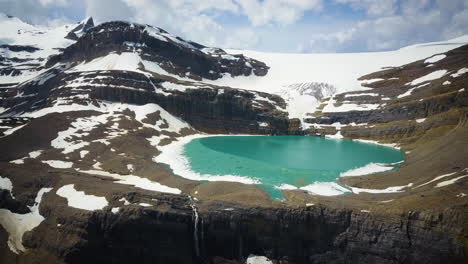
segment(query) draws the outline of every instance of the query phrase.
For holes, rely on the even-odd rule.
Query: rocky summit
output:
[[[372,263],[465,263],[468,259],[468,36],[444,42],[415,45],[391,52],[318,56],[314,54],[277,54],[215,48],[182,39],[156,27],[123,21],[113,21],[95,25],[91,17],[77,24],[51,28],[30,25],[15,17],[0,15],[0,39],[9,39],[0,45],[0,263],[256,263]],[[177,143],[196,136],[227,135],[284,135],[326,137],[335,140],[356,140],[398,148],[405,152],[405,160],[385,170],[354,171],[330,185],[349,190],[345,194],[328,196],[315,189],[290,186],[282,189],[285,200],[274,200],[256,184],[233,180],[197,179],[184,176],[171,162],[180,156],[170,156]]]

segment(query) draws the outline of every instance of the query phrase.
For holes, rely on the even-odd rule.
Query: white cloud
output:
[[[69,6],[70,2],[67,0],[0,0],[0,12],[17,17],[28,23],[34,24],[51,25],[51,26],[65,23],[66,22],[70,23],[70,19],[61,14],[57,14],[50,11],[54,8],[59,7],[63,8]]]
[[[131,10],[129,10],[130,7],[125,3],[119,0],[86,0],[86,16],[91,16],[97,20],[101,22],[113,20],[121,20],[127,17],[129,18],[127,20],[131,19],[130,14],[131,16]]]
[[[368,14],[372,16],[391,15],[395,14],[397,12],[398,2],[397,0],[335,0],[337,3],[348,4],[352,6],[353,8],[366,10]],[[412,1],[415,2],[417,1]]]
[[[322,7],[322,0],[159,0],[155,1],[149,0],[87,0],[86,15],[94,17],[96,21],[100,22],[118,19],[127,20],[154,25],[187,39],[199,42],[205,45],[238,48],[253,48],[261,41],[261,37],[255,33],[255,26],[270,25],[286,25],[299,21],[306,11],[314,10],[319,11]],[[242,16],[246,17],[253,27],[230,25],[224,25],[218,22],[219,18],[227,12],[237,17]],[[107,8],[112,5],[112,9]]]
[[[44,6],[51,5],[55,5],[64,6],[68,5],[68,1],[66,0],[38,0],[40,1],[38,2]]]
[[[246,15],[254,26],[262,25],[270,23],[286,24],[290,24],[295,22],[302,18],[305,11],[315,10],[317,11],[322,9],[322,0],[262,0],[264,1],[256,0],[236,0],[237,4],[241,7],[243,15]]]
[[[255,46],[260,42],[260,38],[258,34],[253,30],[249,28],[243,28],[239,29],[233,30],[233,32],[227,36],[227,37],[223,42],[221,46],[222,47],[227,48],[248,49]]]
[[[217,22],[217,16],[224,12],[229,12],[235,14],[239,14],[240,8],[234,1],[228,0],[161,0],[157,1],[145,0],[104,0],[98,1],[88,0],[86,15],[94,17],[96,21],[101,22],[112,20],[126,20],[140,23],[149,24],[162,28],[174,34],[190,40],[196,41],[209,46],[215,46],[244,48],[251,47],[258,41],[258,37],[251,30],[240,27],[229,28],[229,29]],[[112,4],[113,9],[107,8]]]
[[[374,15],[380,14],[380,16],[370,17],[364,20],[355,22],[354,24],[344,26],[343,29],[325,34],[318,34],[313,36],[302,44],[302,49],[311,52],[328,52],[369,51],[390,50],[417,43],[441,40],[452,38],[468,33],[468,1],[464,0],[459,0],[445,1],[431,5],[431,1],[425,0],[418,1],[419,5],[415,5],[415,1],[402,1],[400,4],[393,1],[380,0],[376,1],[360,0],[336,0],[337,2],[350,4],[356,8],[364,8],[370,13]],[[379,3],[389,9],[386,15],[383,7],[381,10],[374,6]],[[451,2],[451,4],[443,5],[447,2]]]
[[[195,41],[205,45],[234,48],[257,49],[292,52],[296,50],[314,52],[385,50],[394,49],[419,42],[433,41],[452,38],[464,34],[468,34],[468,0],[334,0],[330,1],[316,0],[0,0],[0,12],[14,15],[30,23],[57,25],[70,21],[70,16],[78,18],[84,15],[91,16],[98,22],[113,20],[124,20],[157,26],[183,38]],[[355,10],[349,18],[333,17],[337,8]]]

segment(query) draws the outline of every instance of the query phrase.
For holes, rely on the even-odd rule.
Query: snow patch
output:
[[[282,184],[279,186],[275,186],[276,189],[283,190],[294,190],[298,189],[297,187],[289,184]]]
[[[191,88],[185,85],[182,85],[170,82],[164,82],[160,84],[162,87],[168,90],[173,90],[183,92],[185,92],[187,88]]]
[[[468,177],[468,175],[462,175],[464,176],[460,176],[453,179],[438,183],[435,187],[438,188],[447,186],[453,184],[459,180],[463,178]]]
[[[7,130],[5,131],[3,131],[4,136],[3,137],[11,135],[15,132],[19,130],[28,124],[24,124]]]
[[[401,98],[406,97],[412,94],[412,92],[416,89],[417,89],[430,85],[430,83],[426,83],[410,89],[406,91],[406,92],[402,94],[397,96],[397,98]]]
[[[424,82],[435,80],[440,78],[444,76],[447,72],[447,70],[437,70],[426,75],[418,78],[406,84],[407,85],[416,85],[420,84]]]
[[[138,188],[153,191],[161,192],[165,193],[180,194],[182,191],[176,188],[172,188],[150,180],[148,179],[133,175],[121,175],[99,170],[80,170],[77,172],[94,175],[98,175],[112,178],[117,180],[116,183],[134,186]]]
[[[89,142],[81,140],[73,140],[74,137],[78,137],[77,138],[89,135],[89,132],[96,128],[100,124],[105,121],[106,116],[104,115],[88,118],[77,118],[76,121],[72,122],[70,126],[67,130],[58,132],[58,137],[51,141],[51,146],[58,149],[63,149],[62,153],[67,154],[75,151],[89,145]]]
[[[388,187],[384,189],[366,189],[354,187],[350,187],[353,193],[359,194],[360,193],[370,193],[375,194],[390,193],[394,193],[403,192],[403,189],[411,187],[414,184],[412,183],[407,184],[409,185],[401,186],[396,186]]]
[[[324,113],[339,112],[360,111],[367,111],[374,110],[379,108],[380,104],[359,104],[349,103],[343,102],[341,105],[337,106],[334,105],[336,101],[333,97],[330,99],[327,104],[322,111]]]
[[[435,63],[447,57],[446,55],[442,54],[438,55],[435,55],[429,58],[424,61],[425,64],[434,63]]]
[[[429,184],[431,183],[439,180],[453,175],[457,173],[458,172],[452,172],[454,173],[450,173],[435,177],[435,178],[423,184],[419,185],[413,188],[418,188]]]
[[[394,199],[390,199],[390,200],[379,201],[379,203],[388,203],[394,201]]]
[[[361,81],[362,83],[367,84],[375,83],[376,82],[386,80],[381,78],[380,78],[376,78],[374,79],[370,79]]]
[[[97,162],[92,165],[93,168],[98,170],[102,170],[102,163],[101,162]]]
[[[38,151],[33,151],[28,154],[30,158],[34,159],[38,157],[42,154],[43,151],[41,150],[36,150]]]
[[[345,96],[345,98],[352,97],[367,96],[371,96],[376,97],[374,96],[379,96],[379,94],[375,93],[359,93],[357,94],[345,94],[344,98]]]
[[[71,168],[73,166],[73,162],[70,162],[58,160],[45,160],[40,162],[47,164],[51,167],[55,168],[64,169]]]
[[[400,148],[396,143],[387,143],[389,144],[384,143],[380,143],[376,141],[372,140],[357,139],[353,139],[353,141],[355,141],[370,144],[374,144],[389,147],[397,149],[401,149]]]
[[[67,199],[68,206],[89,211],[100,210],[107,206],[108,206],[108,202],[105,197],[100,197],[92,195],[88,195],[83,191],[78,191],[74,188],[74,184],[70,184],[60,187],[56,192],[57,195],[66,199]]]
[[[40,216],[39,208],[43,195],[48,192],[52,190],[52,188],[42,188],[38,192],[33,206],[28,206],[30,212],[26,214],[19,214],[13,213],[7,209],[0,209],[0,224],[8,233],[8,246],[14,253],[18,254],[27,250],[22,243],[22,238],[25,232],[33,230],[36,227],[45,219],[41,214]]]
[[[304,186],[299,189],[304,190],[316,195],[327,196],[334,196],[343,194],[349,192],[350,190],[334,182],[315,182],[315,183],[305,186]]]
[[[29,157],[30,158],[34,158],[33,159],[38,157],[39,156],[40,156],[43,151],[41,150],[37,150],[39,151],[33,151],[28,154]],[[16,164],[24,164],[24,159],[28,158],[28,157],[25,157],[15,160],[10,161],[9,163]]]
[[[423,119],[418,119],[414,120],[418,123],[422,123],[425,122],[426,118],[421,118]]]
[[[80,158],[83,159],[88,153],[89,155],[89,151],[85,150],[81,150],[83,151],[80,151]]]
[[[22,159],[13,160],[8,163],[16,164],[21,165],[19,164],[24,164],[24,160],[23,159],[25,158],[20,158]]]
[[[326,138],[333,139],[341,139],[345,138],[341,135],[341,131],[336,131],[338,132],[334,135],[325,135]]]
[[[265,256],[261,256],[249,255],[249,256],[246,261],[245,264],[273,264],[273,262],[266,257]]]
[[[456,73],[449,75],[453,78],[456,78],[461,76],[462,75],[466,73],[468,73],[468,68],[461,68],[463,69],[459,69]]]
[[[119,201],[124,202],[124,205],[130,205],[131,204],[127,199],[123,197],[124,198],[119,199]]]
[[[340,173],[340,177],[360,176],[365,175],[392,170],[393,168],[394,167],[389,167],[388,164],[374,163],[371,163],[359,168],[352,169],[342,173]]]
[[[13,185],[10,179],[5,177],[5,178],[0,176],[0,189],[11,191],[9,192],[12,193],[13,187]]]
[[[159,136],[154,136],[150,138],[147,138],[147,139],[152,146],[157,147],[162,139],[170,138],[170,137],[165,135],[161,135]]]

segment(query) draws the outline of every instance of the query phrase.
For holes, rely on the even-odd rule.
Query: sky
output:
[[[123,20],[153,25],[164,29],[173,34],[208,46],[276,52],[299,52],[303,53],[332,52],[360,52],[394,50],[412,44],[445,40],[468,34],[468,0],[0,0],[0,12],[15,16],[29,23],[56,26],[66,23],[75,23],[91,15],[97,24],[112,20]]]

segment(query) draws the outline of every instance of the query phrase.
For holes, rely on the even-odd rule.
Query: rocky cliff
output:
[[[106,55],[112,52],[138,52],[144,60],[156,62],[167,72],[183,77],[199,80],[205,78],[213,80],[222,77],[224,73],[233,76],[254,74],[258,76],[265,76],[269,68],[262,62],[239,55],[231,55],[220,49],[206,47],[197,43],[186,41],[170,34],[164,30],[146,25],[118,21],[105,23],[88,29],[84,35],[78,39],[76,43],[66,48],[64,52],[52,58],[46,63],[50,67],[58,62],[87,61]]]
[[[66,263],[101,263],[105,262],[126,263],[137,260],[141,263],[243,263],[250,254],[266,256],[278,263],[463,263],[463,245],[460,239],[465,215],[458,210],[453,210],[401,213],[390,217],[386,214],[372,214],[345,209],[333,209],[313,205],[306,208],[267,208],[255,207],[247,208],[239,206],[229,207],[224,204],[196,204],[195,212],[190,198],[159,197],[155,208],[142,209],[132,206],[116,215],[107,210],[86,215],[73,215],[57,218],[57,223],[62,223],[59,231],[47,230],[45,225],[25,240],[26,245],[38,252],[44,251],[62,256]],[[41,210],[47,213],[50,209],[45,206]],[[58,217],[51,215],[45,214],[49,218]]]

